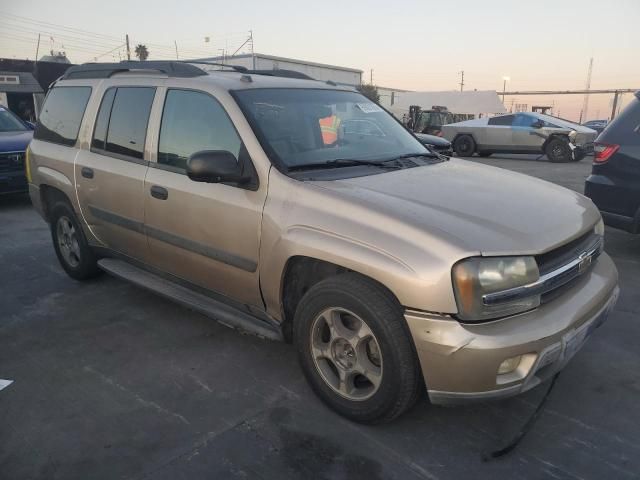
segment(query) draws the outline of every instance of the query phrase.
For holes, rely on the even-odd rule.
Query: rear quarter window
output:
[[[40,140],[68,146],[75,145],[82,120],[88,101],[91,95],[91,87],[55,87],[48,94],[40,116],[38,124],[34,133],[34,138]]]

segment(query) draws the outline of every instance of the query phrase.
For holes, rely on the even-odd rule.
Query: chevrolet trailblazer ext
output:
[[[73,278],[84,281],[104,270],[236,327],[269,338],[293,341],[309,384],[328,406],[354,421],[373,423],[392,419],[408,409],[425,388],[433,404],[497,398],[525,392],[563,368],[612,308],[618,293],[616,268],[603,249],[603,223],[596,207],[584,196],[533,178],[432,153],[388,113],[355,91],[322,82],[291,77],[291,71],[253,72],[237,67],[225,70],[185,63],[147,61],[72,66],[49,92],[28,153],[27,168],[33,205],[50,225],[54,247],[63,268]],[[376,124],[369,134],[343,129],[350,119]]]

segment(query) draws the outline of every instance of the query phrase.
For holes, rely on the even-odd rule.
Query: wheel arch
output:
[[[543,143],[541,148],[542,148],[543,153],[546,153],[546,149],[549,142],[550,142],[554,139],[559,138],[565,139],[570,142],[569,137],[566,133],[552,133],[547,137]]]
[[[73,207],[73,203],[66,193],[58,187],[47,184],[40,184],[40,196],[43,216],[46,222],[51,222],[51,210],[57,201],[64,201],[68,203]]]
[[[349,273],[356,274],[373,282],[385,290],[401,305],[400,300],[389,287],[376,278],[356,269],[346,267],[320,258],[303,255],[292,255],[287,261],[282,272],[280,290],[280,301],[282,312],[282,328],[288,342],[291,338],[292,326],[297,306],[307,291],[322,280],[338,275]]]

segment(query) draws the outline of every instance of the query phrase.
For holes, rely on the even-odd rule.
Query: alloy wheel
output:
[[[383,363],[379,344],[373,332],[363,319],[352,312],[341,308],[333,307],[323,311],[314,319],[311,330],[310,347],[315,366],[321,377],[330,388],[343,397],[349,400],[358,401],[366,400],[375,394],[379,388],[382,380],[383,368]]]
[[[60,216],[57,222],[56,229],[57,242],[61,255],[66,263],[73,268],[77,267],[81,262],[80,245],[78,239],[77,233],[73,224],[67,216]]]

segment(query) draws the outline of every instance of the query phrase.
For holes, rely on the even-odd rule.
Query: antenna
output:
[[[590,90],[591,78],[592,76],[593,58],[591,56],[589,64],[586,86],[587,93],[585,93],[583,105],[581,114],[580,119],[580,123],[582,123],[583,115],[585,121],[588,119],[587,114],[588,116],[589,95],[588,91]]]

